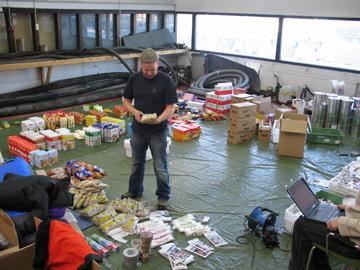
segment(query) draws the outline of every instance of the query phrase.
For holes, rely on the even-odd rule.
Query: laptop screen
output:
[[[318,204],[318,200],[313,193],[307,184],[304,179],[301,178],[288,189],[287,191],[295,203],[304,215],[305,217],[309,212],[309,211],[314,205]]]

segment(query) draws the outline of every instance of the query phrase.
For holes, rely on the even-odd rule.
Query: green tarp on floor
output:
[[[292,203],[286,192],[287,187],[294,181],[301,177],[309,179],[329,179],[338,173],[344,165],[353,160],[348,154],[352,151],[360,151],[359,146],[347,139],[344,146],[306,145],[304,158],[278,157],[276,150],[276,145],[259,142],[255,139],[242,145],[227,145],[227,120],[219,122],[201,122],[202,132],[200,138],[189,142],[172,142],[170,147],[169,164],[171,187],[170,213],[174,219],[190,212],[200,219],[204,215],[211,217],[209,225],[227,240],[231,244],[216,249],[212,255],[205,259],[196,256],[196,261],[190,265],[188,269],[200,270],[261,269],[287,269],[289,254],[279,249],[266,249],[260,239],[256,237],[250,238],[248,244],[238,244],[235,239],[244,233],[244,215],[249,213],[257,206],[264,206],[280,213],[276,225],[278,230],[283,231],[285,209]],[[109,198],[114,198],[127,190],[130,167],[130,159],[126,157],[122,138],[119,142],[95,147],[88,147],[82,142],[77,141],[76,150],[59,152],[60,166],[70,159],[75,159],[99,166],[106,170],[108,174],[103,180],[111,186],[107,193]],[[155,178],[152,166],[152,161],[148,161],[146,168],[144,200],[150,205],[156,207],[155,187]],[[139,269],[171,269],[169,262],[158,254],[158,248],[151,251],[151,260]],[[6,135],[19,133],[19,127],[0,130],[1,140],[0,151],[7,156]],[[121,269],[122,256],[120,252],[107,258],[113,269]],[[185,248],[188,240],[183,233],[175,232],[175,242],[178,247]],[[280,246],[284,251],[290,249],[291,243],[287,234],[283,233],[279,236]],[[93,226],[84,233],[88,234],[101,233]],[[121,251],[130,245],[126,244],[121,247]],[[111,102],[105,105],[110,107],[115,103]],[[205,238],[199,237],[206,242]]]

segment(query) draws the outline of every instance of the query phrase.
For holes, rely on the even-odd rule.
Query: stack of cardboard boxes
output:
[[[210,92],[206,94],[206,109],[215,112],[219,114],[224,114],[229,113],[230,109],[230,107],[233,91],[233,87],[232,83],[228,82],[229,83],[219,83],[215,85],[214,90],[213,92]]]
[[[229,113],[230,109],[231,102],[231,98],[232,96],[229,89],[229,92],[222,91],[217,91],[217,93],[221,93],[220,94],[216,94],[216,92],[209,92],[206,95],[206,109],[215,112],[219,114],[224,114]]]
[[[255,132],[256,124],[256,105],[252,103],[248,102],[243,102],[241,103],[236,103],[231,105],[230,116],[230,124],[228,132],[228,142],[232,144],[238,144],[246,142],[250,140],[253,136]]]

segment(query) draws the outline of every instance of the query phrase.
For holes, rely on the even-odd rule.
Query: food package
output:
[[[144,124],[150,124],[155,122],[157,118],[157,114],[155,113],[151,114],[143,114],[141,118],[141,121],[140,122]]]

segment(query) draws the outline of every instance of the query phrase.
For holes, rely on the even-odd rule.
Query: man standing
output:
[[[141,65],[141,71],[130,76],[123,94],[123,104],[134,116],[134,120],[132,126],[132,136],[130,141],[132,149],[132,161],[128,192],[122,195],[122,198],[127,197],[133,198],[140,197],[143,192],[143,183],[147,148],[150,147],[153,158],[153,165],[157,183],[156,194],[158,198],[158,209],[162,210],[166,209],[170,191],[169,178],[166,149],[167,145],[167,120],[173,113],[174,107],[177,102],[176,88],[170,77],[163,73],[157,71],[159,58],[156,52],[153,49],[149,48],[143,51],[139,58]],[[142,118],[144,114],[153,114],[156,113],[157,117],[151,122],[142,123]]]

